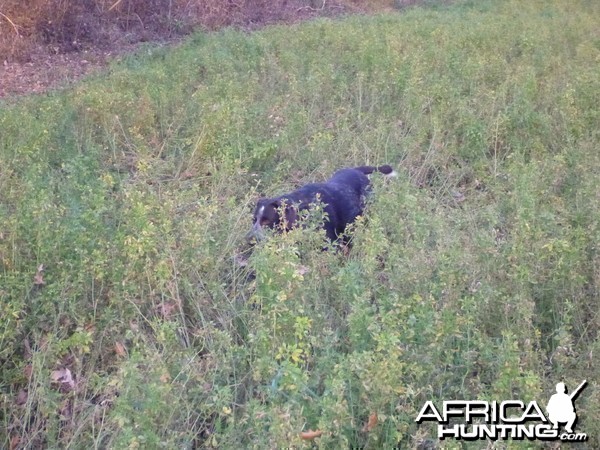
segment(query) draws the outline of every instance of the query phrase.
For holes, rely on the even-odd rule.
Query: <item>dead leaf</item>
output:
[[[378,422],[378,417],[376,412],[374,412],[370,414],[368,421],[365,425],[362,430],[364,432],[369,432],[371,431],[377,426]]]
[[[30,380],[32,376],[33,370],[32,364],[28,364],[24,367],[23,372],[24,374],[27,379]]]
[[[241,254],[235,254],[234,256],[234,260],[237,264],[238,266],[242,267],[246,267],[248,264],[248,260],[246,256]]]
[[[308,431],[301,432],[300,434],[300,438],[304,440],[312,440],[316,438],[322,436],[323,432],[319,430],[315,430],[315,431],[309,429]]]
[[[307,274],[310,270],[307,266],[301,265],[299,265],[296,270],[296,272],[298,275],[303,276]]]
[[[17,394],[15,400],[16,404],[20,406],[26,404],[28,399],[28,393],[24,389],[20,389]]]
[[[192,170],[187,170],[182,173],[181,174],[181,179],[185,180],[188,179],[195,177],[197,175],[196,171]]]
[[[30,359],[32,356],[32,351],[29,339],[25,338],[23,342],[24,350],[24,359]]]
[[[40,264],[37,269],[37,271],[35,275],[34,276],[34,285],[44,285],[45,281],[43,279],[44,264]]]
[[[116,341],[114,346],[115,352],[119,357],[125,357],[127,353],[126,349],[123,343]]]
[[[11,437],[9,446],[9,450],[15,450],[19,448],[19,445],[21,440],[20,436],[16,435],[15,435]]]
[[[40,351],[46,351],[48,347],[49,338],[48,334],[45,334],[40,338],[38,346]]]
[[[158,313],[165,319],[169,319],[177,308],[178,305],[174,302],[170,301],[167,301],[162,303],[157,306]]]
[[[169,373],[165,372],[159,377],[159,378],[161,382],[166,383],[170,382],[171,378]]]
[[[69,399],[63,401],[59,408],[59,413],[61,417],[61,419],[66,420],[72,418],[73,412],[73,408],[72,401]]]
[[[463,202],[466,198],[464,194],[461,192],[456,190],[452,190],[451,193],[452,196],[457,203]]]
[[[66,386],[71,389],[75,389],[75,383],[71,371],[67,368],[61,368],[63,369],[54,370],[51,374],[51,380],[54,382],[59,383],[64,386]]]

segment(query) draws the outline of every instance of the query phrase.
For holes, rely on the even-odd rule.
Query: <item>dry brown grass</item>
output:
[[[255,29],[265,24],[282,21],[296,21],[320,15],[334,15],[351,12],[388,9],[394,6],[393,0],[181,0],[96,0],[85,2],[74,0],[1,0],[0,5],[0,61],[26,61],[33,52],[65,53],[90,48],[113,46],[135,42],[169,38],[188,33],[199,26],[211,30],[227,26],[238,26]]]

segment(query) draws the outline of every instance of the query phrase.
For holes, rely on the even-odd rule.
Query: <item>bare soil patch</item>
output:
[[[142,42],[173,43],[196,29],[213,30],[229,26],[252,30],[274,23],[292,23],[317,17],[330,17],[388,9],[392,9],[391,1],[375,0],[341,0],[337,1],[319,0],[240,0],[236,2],[229,0],[148,0],[93,0],[86,8],[74,0],[33,0],[27,3],[16,0],[0,0],[0,98],[42,93],[50,89],[62,87],[104,66],[115,57],[132,51]],[[404,3],[413,4],[415,0],[405,0]]]
[[[51,54],[40,52],[30,55],[30,60],[26,62],[15,61],[11,62],[5,60],[0,68],[0,98],[30,94],[43,93],[49,89],[61,87],[80,78],[96,69],[105,65],[116,53],[128,50],[121,48],[114,52],[99,50],[92,50],[80,52],[72,52],[61,54]]]

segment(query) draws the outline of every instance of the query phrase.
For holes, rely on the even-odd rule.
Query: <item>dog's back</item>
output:
[[[364,166],[338,170],[330,179],[327,184],[335,193],[335,201],[332,202],[332,207],[335,211],[338,221],[335,231],[336,235],[340,236],[344,231],[347,225],[353,222],[357,217],[363,213],[365,199],[369,192],[370,181],[367,175],[376,172],[380,172],[385,175],[389,175],[393,173],[392,167],[388,165],[378,167],[372,166]]]

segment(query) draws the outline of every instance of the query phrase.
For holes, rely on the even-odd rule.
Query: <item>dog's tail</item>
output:
[[[390,165],[382,165],[380,166],[362,166],[354,168],[366,175],[372,174],[374,172],[379,172],[383,174],[387,177],[393,177],[397,176],[397,174]]]

